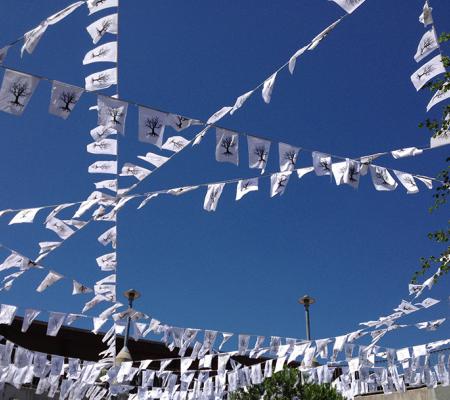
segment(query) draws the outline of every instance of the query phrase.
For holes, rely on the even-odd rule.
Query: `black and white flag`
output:
[[[118,0],[87,0],[87,4],[89,11],[90,15],[102,10],[113,7],[118,7]]]
[[[411,80],[417,91],[421,89],[427,82],[436,76],[442,73],[445,73],[446,71],[445,67],[442,61],[442,55],[437,55],[421,67],[414,73],[411,76]]]
[[[332,167],[332,160],[330,155],[314,151],[313,153],[312,151],[312,157],[314,170],[317,176],[320,176],[331,175]]]
[[[98,111],[98,125],[103,126],[114,129],[118,132],[123,134],[125,131],[125,125],[127,114],[128,107],[128,103],[108,97],[99,95],[97,99]]]
[[[283,172],[272,174],[271,177],[271,197],[273,197],[279,194],[279,195],[283,195],[290,178],[292,171],[285,171],[287,172]]]
[[[117,140],[115,139],[104,139],[97,142],[94,142],[87,145],[87,152],[93,154],[118,155],[117,154]]]
[[[1,88],[0,89],[0,110],[15,115],[21,115],[25,109],[39,82],[39,79],[33,76],[26,74],[6,69],[5,72]]]
[[[222,193],[223,189],[225,185],[224,183],[220,183],[218,184],[214,184],[208,185],[208,187],[206,195],[204,201],[204,207],[203,205],[204,210],[209,211],[216,211],[217,205]]]
[[[53,81],[52,87],[50,104],[49,109],[49,114],[55,115],[64,119],[67,119],[70,115],[78,102],[84,91],[82,88],[77,87],[56,81]]]
[[[264,173],[268,160],[270,150],[271,142],[260,138],[251,136],[247,136],[248,145],[249,161],[249,168],[262,169],[261,173]]]
[[[139,107],[139,125],[138,129],[139,135],[139,139],[141,142],[150,143],[160,148],[161,148],[163,141],[165,126],[167,124],[168,116],[166,113],[161,112],[148,108],[143,107]]]
[[[221,162],[228,162],[237,165],[239,164],[239,134],[225,129],[217,128],[216,131],[216,161]]]
[[[236,196],[236,201],[240,200],[243,197],[247,194],[253,191],[258,191],[258,178],[252,178],[250,179],[241,180],[237,183]]]
[[[300,148],[289,145],[290,144],[279,143],[279,151],[280,171],[284,172],[287,171],[291,171],[295,170],[295,168]]]
[[[93,40],[93,44],[97,44],[100,40],[106,33],[117,34],[118,32],[118,14],[116,13],[101,18],[90,25],[86,29]]]
[[[346,166],[345,171],[343,177],[343,183],[344,183],[351,186],[356,189],[357,187],[358,189],[361,174],[360,172],[361,168],[361,164],[358,162],[354,160],[346,159]]]
[[[330,0],[335,2],[349,14],[351,13],[357,8],[364,3],[365,0]]]
[[[88,91],[93,91],[105,89],[117,84],[117,68],[113,68],[94,73],[90,75],[85,78],[85,89]]]
[[[109,42],[99,46],[87,52],[83,60],[83,65],[99,62],[110,62],[117,63],[118,46],[117,41]]]
[[[421,39],[418,46],[417,51],[414,57],[415,61],[419,62],[430,54],[434,51],[438,49],[439,47],[438,39],[434,27],[425,33]]]
[[[398,185],[394,178],[390,174],[387,169],[382,167],[370,165],[369,167],[371,174],[372,179],[374,186],[377,191],[392,191],[396,189]]]
[[[393,172],[397,177],[400,182],[406,189],[408,194],[414,194],[419,192],[419,190],[414,178],[411,174],[400,171],[394,170]]]

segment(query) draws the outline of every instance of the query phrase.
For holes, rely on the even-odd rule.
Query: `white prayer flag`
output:
[[[31,324],[40,313],[42,311],[31,309],[26,309],[24,315],[22,325],[21,332],[25,333],[28,329]]]
[[[223,107],[212,115],[211,115],[207,121],[207,123],[208,125],[213,124],[221,119],[229,113],[233,108],[233,107],[232,107],[227,106]]]
[[[413,354],[415,358],[422,357],[420,356],[425,356],[428,354],[427,350],[426,345],[419,345],[413,347]]]
[[[250,335],[247,335],[239,334],[238,341],[238,354],[240,355],[244,355],[247,351],[249,343],[250,337]]]
[[[351,13],[361,5],[363,4],[365,0],[330,0],[335,2],[349,14]]]
[[[97,44],[100,40],[106,33],[117,34],[118,32],[118,14],[116,13],[101,18],[88,26],[86,29],[93,40],[93,44]]]
[[[343,182],[344,175],[347,167],[347,165],[346,161],[341,161],[343,162],[333,163],[331,167],[332,173],[335,180],[337,186],[340,186]]]
[[[344,183],[351,186],[356,189],[357,187],[358,189],[361,173],[360,175],[361,164],[358,162],[354,160],[346,159],[346,165],[345,170],[343,176],[343,183]]]
[[[90,133],[91,137],[96,141],[98,141],[108,137],[112,135],[116,135],[117,131],[109,127],[99,126],[97,126],[97,127],[91,130]]]
[[[106,254],[97,258],[96,260],[97,264],[103,272],[104,271],[115,271],[117,263],[116,257],[116,253],[114,252],[112,253]]]
[[[109,320],[107,319],[106,319],[98,317],[93,317],[93,327],[92,334],[93,332],[96,336],[97,335],[102,326]]]
[[[411,76],[411,80],[417,91],[421,89],[427,82],[436,76],[442,73],[445,73],[446,71],[445,67],[442,61],[442,55],[437,55],[421,67],[415,72]]]
[[[285,356],[283,357],[277,358],[275,368],[274,373],[276,373],[283,370],[285,362],[286,362],[287,356]]]
[[[283,195],[287,185],[289,181],[290,176],[292,172],[290,171],[285,171],[287,172],[283,172],[272,174],[271,177],[271,191],[270,196],[273,197],[279,194],[279,195]]]
[[[4,61],[11,46],[8,45],[0,49],[0,65],[3,64]]]
[[[331,339],[323,339],[319,340],[316,340],[316,350],[319,355],[322,359],[327,359],[328,357],[328,345],[331,341]]]
[[[167,123],[168,119],[168,114],[164,113],[148,108],[143,107],[139,107],[139,140],[142,142],[150,143],[160,148],[162,145],[165,127]]]
[[[335,342],[333,348],[333,354],[332,359],[335,360],[336,360],[338,354],[343,350],[344,346],[347,341],[348,335],[344,335],[335,338]]]
[[[159,195],[158,193],[154,193],[147,196],[146,197],[140,204],[137,209],[139,210],[140,209],[144,207],[148,202],[154,198],[158,197]]]
[[[75,280],[73,280],[73,290],[72,294],[74,295],[90,293],[93,291],[92,289],[85,286]]]
[[[447,320],[444,318],[436,320],[418,323],[415,326],[419,329],[424,329],[428,331],[435,331]]]
[[[428,308],[437,304],[440,303],[440,300],[437,300],[432,298],[428,298],[419,303],[415,305],[420,305],[425,308]]]
[[[270,103],[275,82],[277,74],[277,72],[276,72],[272,75],[264,82],[262,90],[262,96],[265,103],[268,104]]]
[[[65,18],[73,12],[79,7],[84,4],[85,4],[85,1],[78,1],[74,3],[73,3],[62,10],[50,16],[46,19],[46,21],[49,25],[53,25],[59,22]]]
[[[441,90],[439,90],[435,92],[427,106],[427,112],[434,106],[439,103],[449,98],[450,96],[450,88],[449,84],[444,84]],[[446,132],[447,139],[449,137],[448,132]],[[430,138],[434,140],[434,137]],[[431,144],[430,147],[434,147]],[[448,144],[448,140],[447,143],[445,144]]]
[[[304,168],[301,168],[296,170],[299,179],[300,179],[305,175],[314,171],[314,167],[308,167]]]
[[[426,27],[433,24],[432,9],[428,4],[428,1],[426,0],[424,5],[422,14],[419,17],[419,22],[421,22]]]
[[[188,118],[185,117],[180,115],[174,114],[168,114],[167,117],[167,125],[171,126],[173,128],[178,132],[190,127],[192,125],[198,125],[199,121]]]
[[[125,130],[125,124],[127,113],[128,103],[108,97],[99,95],[97,98],[98,112],[98,125],[107,127],[112,128],[118,132],[123,134]]]
[[[417,51],[414,57],[415,61],[419,62],[430,54],[435,50],[439,48],[439,45],[435,29],[433,28],[425,33],[421,39],[418,46]]]
[[[254,90],[247,92],[237,98],[235,103],[230,112],[230,115],[232,115],[239,109],[243,106],[243,105],[254,92]]]
[[[93,14],[99,11],[112,7],[118,7],[118,0],[87,0],[87,5],[89,9],[89,15]]]
[[[317,176],[320,176],[331,175],[331,172],[332,160],[330,155],[315,151],[313,152],[312,153],[312,157],[314,170]]]
[[[54,312],[50,312],[49,315],[48,323],[47,328],[47,333],[45,333],[49,336],[53,336],[53,337],[57,335],[61,327],[64,322],[66,315],[65,313]],[[64,358],[62,358],[62,363],[64,363]]]
[[[308,45],[303,47],[300,49],[290,58],[288,66],[290,73],[293,74],[296,66],[296,62],[298,57],[299,57],[308,49],[309,45],[308,43]]]
[[[61,239],[65,240],[69,237],[74,233],[74,230],[72,229],[62,221],[58,219],[53,217],[53,218],[49,219],[46,224],[45,227],[50,230],[51,230],[57,234]]]
[[[36,289],[36,291],[40,293],[44,291],[55,283],[63,278],[64,276],[56,272],[52,271],[50,271],[44,279],[39,285]]]
[[[341,22],[342,18],[340,18],[325,29],[314,38],[312,40],[310,45],[308,46],[308,50],[310,51],[315,49],[323,39],[325,39],[328,35],[337,25],[337,24]]]
[[[141,181],[151,174],[151,171],[145,168],[135,165],[131,163],[125,163],[121,171],[120,176],[133,176],[140,181]]]
[[[279,151],[280,171],[284,172],[287,171],[291,171],[295,170],[295,167],[300,149],[299,147],[292,146],[288,144],[279,143]]]
[[[261,169],[261,173],[264,173],[268,160],[270,150],[271,142],[260,138],[251,136],[247,136],[248,145],[249,161],[249,168],[254,168]]]
[[[253,191],[258,191],[258,178],[250,178],[252,179],[241,180],[237,183],[236,196],[236,201],[240,200],[243,197],[247,194]]]
[[[85,78],[85,89],[88,91],[93,91],[105,89],[117,84],[117,67],[109,69],[94,73],[90,75]]]
[[[0,91],[0,110],[15,115],[20,116],[24,111],[39,82],[39,79],[31,75],[26,74],[6,69]]]
[[[88,172],[91,173],[114,174],[117,174],[117,161],[98,161],[91,164],[88,168]]]
[[[53,81],[52,86],[51,97],[49,109],[49,114],[55,115],[64,119],[68,118],[75,107],[84,91],[82,88],[77,87],[56,81]]]
[[[200,144],[207,132],[211,127],[211,125],[207,125],[207,126],[195,136],[193,141],[192,146],[196,146]]]
[[[144,156],[139,156],[137,157],[141,159],[148,162],[158,168],[169,160],[169,158],[153,153],[149,152]]]
[[[411,148],[406,148],[393,151],[391,151],[391,153],[394,159],[396,159],[414,156],[419,155],[423,153],[423,150],[415,147],[409,147]]]
[[[25,50],[31,55],[48,27],[47,21],[42,21],[38,26],[29,31],[24,34],[24,43],[21,49],[21,56],[22,58]]]
[[[218,350],[220,351],[224,345],[233,335],[234,334],[230,333],[222,332],[222,336],[223,338],[219,346],[219,348]]]
[[[8,225],[16,224],[25,223],[31,223],[33,222],[36,215],[41,209],[42,208],[33,208],[31,209],[27,209],[19,211],[11,220]]]
[[[414,194],[419,192],[419,190],[414,178],[411,174],[400,171],[394,170],[394,174],[395,174],[402,185],[407,189],[407,193],[410,194]]]
[[[396,351],[396,354],[398,361],[403,362],[406,360],[408,360],[411,358],[409,350],[409,348],[403,348]]]
[[[97,189],[106,189],[110,190],[114,192],[117,192],[118,187],[118,183],[116,179],[111,179],[113,180],[106,180],[98,182],[95,183],[96,190]]]
[[[116,226],[114,226],[106,231],[101,235],[98,238],[98,240],[101,244],[105,246],[111,243],[114,250],[116,246],[116,234],[117,236]]]
[[[386,168],[377,166],[369,165],[370,170],[372,179],[374,186],[377,191],[392,191],[396,189],[398,185],[394,178],[390,174]]]
[[[118,48],[117,41],[109,42],[99,46],[87,52],[83,60],[83,65],[99,62],[110,62],[117,63],[117,50]]]
[[[1,304],[0,307],[0,324],[2,324],[11,325],[14,319],[15,314],[17,310],[17,306],[11,305]]]
[[[168,150],[176,153],[180,151],[187,146],[190,142],[190,141],[181,136],[173,136],[169,138],[168,138],[161,148],[165,150]]]
[[[415,312],[419,310],[420,309],[408,301],[402,300],[402,302],[393,310],[396,311],[400,311],[404,313],[405,314],[409,314]]]
[[[216,211],[217,205],[222,193],[223,189],[225,185],[224,183],[220,183],[218,184],[214,184],[208,185],[208,187],[203,206],[204,210],[209,211]]]
[[[94,154],[117,155],[117,140],[115,139],[102,139],[102,140],[88,144],[86,148],[88,153]],[[113,180],[113,182],[118,182],[115,180]]]
[[[215,154],[217,162],[228,162],[237,165],[239,164],[239,134],[225,129],[217,128],[216,131],[216,150]]]
[[[417,175],[414,177],[419,180],[425,184],[427,188],[431,190],[433,187],[432,179],[431,178]]]

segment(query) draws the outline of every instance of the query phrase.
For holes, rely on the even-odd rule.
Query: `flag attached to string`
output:
[[[85,89],[88,91],[93,91],[105,89],[117,84],[117,68],[113,68],[94,73],[90,75],[85,78]]]
[[[109,15],[99,19],[87,27],[86,29],[89,34],[93,40],[93,44],[97,44],[103,36],[107,33],[114,34],[118,34],[118,15],[117,13]]]
[[[52,271],[50,271],[44,279],[39,285],[36,289],[36,291],[40,293],[44,291],[55,283],[63,278],[64,276],[56,272]]]
[[[435,29],[432,26],[432,29],[426,32],[422,37],[420,41],[414,58],[416,62],[419,62],[430,54],[435,50],[439,49],[439,44]]]
[[[46,31],[48,27],[48,23],[46,21],[42,21],[38,26],[29,31],[24,34],[24,43],[21,49],[21,57],[24,53],[26,51],[30,54],[32,54],[43,35]]]
[[[446,72],[445,66],[444,66],[441,55],[437,55],[425,64],[419,68],[416,72],[411,75],[411,80],[417,91],[421,89],[427,82],[436,76],[442,73]]]
[[[82,88],[77,87],[56,81],[53,81],[52,86],[51,96],[49,109],[49,113],[65,119],[69,117],[79,100],[84,91]]]
[[[140,181],[144,179],[149,175],[150,175],[151,171],[145,168],[129,163],[125,163],[121,171],[120,176],[133,176]]]
[[[48,323],[47,328],[47,333],[45,333],[49,336],[53,336],[53,337],[57,335],[61,327],[64,322],[66,315],[65,313],[55,312],[50,312],[49,315]],[[64,358],[62,358],[62,363],[64,362]]]
[[[419,22],[421,22],[426,27],[433,24],[432,9],[428,4],[428,1],[426,0],[424,5],[423,10],[420,16],[419,17]]]
[[[244,104],[251,96],[254,92],[254,90],[247,92],[237,98],[235,103],[230,112],[230,115],[233,115],[237,110],[241,108]]]
[[[397,177],[400,182],[406,189],[408,194],[414,194],[419,192],[419,190],[414,178],[411,174],[407,173],[401,171],[393,170],[394,173]]]
[[[398,185],[397,183],[387,169],[382,167],[370,165],[369,167],[371,174],[372,179],[374,186],[377,191],[392,191],[396,189]]]
[[[110,62],[117,63],[118,45],[117,41],[109,42],[99,46],[87,52],[83,60],[83,65],[99,62]]]
[[[190,143],[189,140],[188,140],[181,136],[173,136],[169,138],[168,138],[166,142],[162,145],[162,149],[171,151],[177,153],[181,151],[184,148]]]
[[[292,172],[290,171],[285,171],[287,172],[283,172],[272,174],[271,177],[271,191],[270,196],[273,197],[277,195],[283,195],[289,181],[290,176]]]
[[[204,207],[203,205],[204,210],[209,211],[216,211],[217,205],[222,193],[225,183],[221,183],[217,184],[214,184],[208,185],[208,187],[206,195],[204,201]]]
[[[11,114],[19,116],[23,113],[29,102],[39,82],[39,78],[30,75],[6,69],[0,91],[0,110]]]
[[[167,122],[168,114],[161,112],[148,108],[143,107],[139,107],[139,120],[138,125],[139,139],[141,142],[150,143],[160,148],[161,148],[163,141],[164,132]]]
[[[104,139],[97,142],[95,142],[88,144],[86,148],[88,153],[94,154],[117,155],[117,140],[115,139]],[[113,187],[114,189],[114,185],[113,183]],[[116,182],[115,179],[114,182]]]
[[[229,113],[230,113],[233,108],[234,107],[227,106],[225,106],[223,107],[208,118],[207,123],[208,124],[213,124],[218,121],[224,117]]]
[[[366,1],[364,0],[330,0],[335,2],[349,14],[353,12],[355,10]]]
[[[268,160],[270,150],[271,142],[267,140],[256,137],[251,136],[247,136],[248,145],[249,163],[249,168],[261,169],[261,173],[264,173]]]
[[[41,208],[33,208],[31,209],[27,209],[19,211],[11,220],[8,225],[16,224],[27,223],[33,223],[35,217]]]
[[[300,148],[289,145],[290,144],[279,143],[279,153],[280,171],[284,172],[287,171],[291,171],[295,170],[295,168]]]
[[[24,315],[22,325],[21,332],[25,333],[28,329],[31,324],[40,313],[42,311],[31,309],[26,309]]]
[[[313,152],[312,153],[312,157],[314,170],[317,176],[320,176],[331,175],[332,167],[332,160],[330,155],[315,151]]]
[[[236,133],[225,129],[217,128],[216,131],[216,150],[215,154],[217,162],[228,162],[237,165],[239,164],[239,135]]]
[[[113,129],[122,134],[125,132],[125,124],[127,113],[128,107],[128,103],[105,96],[100,95],[97,97],[98,113],[98,125]]]
[[[311,45],[307,44],[309,45],[305,46],[300,49],[290,58],[288,66],[290,73],[293,74],[295,69],[296,65],[297,58],[301,56],[308,48]]]
[[[258,178],[252,178],[250,179],[241,180],[237,183],[236,194],[236,201],[240,200],[243,197],[247,194],[253,191],[258,191]]]
[[[446,84],[444,84],[440,90],[436,91],[427,106],[427,112],[433,107],[437,104],[449,98],[450,96],[450,86],[447,82]]]
[[[89,15],[90,15],[102,10],[113,7],[118,7],[118,0],[87,0],[87,6],[89,10]]]
[[[168,158],[151,152],[147,152],[145,156],[139,156],[137,157],[151,164],[157,168],[161,167],[164,164],[170,159]]]
[[[117,162],[115,161],[98,161],[91,164],[88,168],[88,172],[91,173],[114,174],[117,174]]]
[[[4,61],[11,46],[8,45],[0,49],[0,65],[3,64]]]
[[[391,151],[391,155],[392,155],[394,159],[396,159],[414,156],[419,155],[423,153],[423,150],[415,147],[408,147],[410,148],[405,148],[393,151]]]
[[[276,72],[272,75],[264,82],[262,90],[262,96],[265,103],[268,104],[270,103],[277,75],[277,72]]]

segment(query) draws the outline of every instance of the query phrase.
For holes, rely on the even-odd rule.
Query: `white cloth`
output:
[[[85,286],[75,280],[73,280],[73,289],[72,294],[74,295],[90,293],[92,292],[92,289]]]
[[[252,179],[241,180],[237,183],[236,194],[236,201],[240,200],[243,197],[247,194],[253,191],[258,191],[258,178],[250,178]]]
[[[419,22],[423,23],[425,27],[426,27],[433,24],[432,9],[428,4],[428,1],[426,0],[424,5],[422,14],[419,17]]]
[[[31,209],[27,209],[19,211],[11,220],[8,225],[16,224],[25,223],[31,223],[33,222],[36,215],[38,213],[41,208],[33,208]]]
[[[404,313],[405,314],[409,314],[415,312],[419,310],[420,309],[408,301],[402,300],[402,302],[393,310],[396,311],[400,311]]]
[[[427,82],[436,76],[442,73],[447,72],[442,61],[442,55],[437,55],[425,64],[421,66],[418,70],[411,75],[411,80],[417,91],[421,89]]]
[[[25,333],[28,329],[31,324],[34,320],[40,313],[42,311],[31,309],[26,309],[24,315],[22,325],[21,332]]]
[[[335,2],[349,14],[351,13],[357,8],[364,3],[365,0],[330,0]]]
[[[98,72],[94,73],[90,75],[85,78],[85,89],[89,91],[93,91],[105,89],[117,84],[117,68],[108,69]]]
[[[139,210],[140,209],[144,207],[148,202],[154,198],[158,197],[159,195],[158,193],[154,193],[154,194],[147,195],[145,199],[140,203],[137,209]]]
[[[345,170],[343,176],[343,183],[344,183],[351,186],[356,189],[359,186],[361,165],[360,163],[354,160],[346,159],[346,163]]]
[[[144,156],[139,156],[137,157],[141,159],[148,162],[158,168],[160,167],[169,160],[169,158],[153,153],[149,152]]]
[[[441,90],[436,91],[430,100],[427,106],[427,112],[434,106],[439,103],[449,98],[450,96],[450,86],[447,84],[443,85],[443,86]],[[449,143],[448,139],[450,135],[448,135],[448,130],[445,134],[440,136],[446,136],[447,140],[447,144]],[[430,147],[435,147],[437,146],[430,145]],[[436,138],[432,137],[431,140],[432,140]]]
[[[291,171],[295,170],[295,167],[300,149],[299,147],[292,146],[288,144],[279,143],[279,153],[280,171],[284,172],[287,171]]]
[[[30,100],[39,82],[39,79],[30,75],[6,69],[0,91],[0,110],[15,115],[21,115],[24,111]]]
[[[117,265],[116,252],[112,252],[114,253],[109,253],[101,256],[97,258],[96,259],[97,264],[102,271],[115,271]]]
[[[194,125],[198,125],[199,121],[188,118],[185,117],[177,114],[168,114],[167,117],[167,125],[171,126],[174,129],[178,132],[179,132],[189,127],[194,124]]]
[[[11,46],[8,45],[0,49],[0,65],[3,64],[4,61],[6,57]]]
[[[88,172],[91,173],[115,174],[117,174],[117,162],[115,161],[98,161],[91,164],[88,168]]]
[[[112,128],[118,132],[123,134],[125,130],[125,125],[128,107],[128,103],[108,97],[99,95],[97,98],[98,112],[98,126],[104,126],[108,128]]]
[[[423,150],[415,147],[408,147],[410,148],[405,148],[393,151],[391,151],[391,153],[394,159],[396,159],[414,156],[419,155],[423,153]]]
[[[403,362],[406,360],[408,360],[411,358],[409,348],[403,348],[396,351],[396,354],[398,361]]]
[[[150,143],[160,148],[162,146],[165,127],[168,121],[168,114],[161,112],[148,108],[143,107],[139,107],[139,119],[138,125],[139,139],[141,142]]]
[[[46,19],[46,21],[49,25],[53,25],[59,22],[65,18],[73,12],[79,7],[84,4],[85,4],[85,1],[78,1],[76,2],[71,4],[65,8],[50,16]]]
[[[87,4],[89,11],[89,15],[93,14],[99,11],[112,7],[118,7],[118,0],[87,0]]]
[[[308,167],[304,168],[301,168],[296,170],[299,179],[300,179],[307,174],[312,172],[313,170],[314,172],[314,167]]]
[[[96,336],[97,335],[102,326],[109,320],[107,319],[106,319],[98,317],[93,317],[93,325],[92,334],[93,332]]]
[[[296,62],[298,57],[299,57],[308,49],[309,45],[308,43],[308,45],[301,48],[290,58],[288,66],[290,73],[293,74],[296,66]]]
[[[212,115],[211,115],[207,121],[207,124],[213,124],[221,119],[227,115],[233,108],[233,107],[226,106],[224,107],[223,107]]]
[[[106,189],[110,190],[114,192],[117,192],[118,187],[118,183],[116,179],[111,179],[113,180],[106,180],[98,182],[95,183],[96,190],[97,189]]]
[[[343,350],[344,346],[347,341],[348,335],[343,335],[335,338],[335,342],[333,348],[333,360],[336,360],[338,354]]]
[[[254,90],[247,92],[237,98],[235,103],[230,112],[230,115],[233,115],[237,110],[241,108],[248,99],[254,92]]]
[[[274,87],[277,75],[277,73],[275,73],[272,75],[264,82],[262,90],[262,96],[265,103],[269,104],[271,100],[272,94]]]
[[[117,34],[118,32],[118,14],[116,13],[104,17],[99,19],[93,23],[89,25],[86,29],[89,34],[93,40],[93,44],[97,44],[100,40],[106,33]]]
[[[431,190],[433,187],[432,179],[428,177],[416,175],[415,178],[419,180],[426,185],[427,188]]]
[[[428,298],[419,303],[415,305],[420,305],[424,308],[428,308],[433,306],[439,303],[440,303],[440,301],[432,298]]]
[[[99,126],[97,126],[97,127],[91,130],[90,133],[91,137],[96,141],[98,141],[108,137],[112,135],[116,135],[117,131],[109,127]]]
[[[270,150],[271,142],[260,138],[251,136],[247,136],[248,145],[249,163],[249,168],[254,168],[261,169],[261,173],[264,173],[268,160]]]
[[[52,85],[51,98],[49,108],[49,114],[55,115],[64,119],[67,119],[70,115],[78,102],[84,91],[82,88],[77,87],[56,81],[53,81]]]
[[[74,233],[74,230],[72,229],[66,224],[62,221],[54,217],[48,220],[45,226],[47,229],[51,230],[57,234],[61,239],[65,240],[69,237]]]
[[[117,155],[117,140],[115,139],[102,139],[102,140],[88,144],[86,148],[88,153],[94,154]],[[115,179],[114,182],[116,182]]]
[[[290,176],[292,172],[293,171],[285,171],[287,172],[283,172],[272,174],[271,177],[271,191],[270,196],[273,197],[279,194],[279,195],[283,195],[289,181]]]
[[[24,53],[26,50],[31,55],[48,27],[47,21],[42,21],[38,26],[29,31],[24,34],[24,43],[21,49],[21,57]]]
[[[426,32],[422,37],[419,43],[416,54],[415,54],[414,58],[416,62],[419,62],[430,54],[435,50],[439,48],[438,40],[434,26],[432,29]]]
[[[55,283],[63,278],[64,276],[56,272],[52,271],[51,270],[35,290],[40,293],[44,291]]]
[[[45,333],[49,336],[56,336],[65,320],[66,314],[64,313],[54,312],[50,312],[49,315],[48,323],[47,328],[47,333]],[[64,359],[63,357],[63,361],[64,363]]]
[[[343,182],[343,180],[347,165],[346,161],[341,161],[343,162],[333,163],[331,167],[332,173],[335,180],[337,186],[341,185]]]
[[[144,179],[149,175],[150,175],[151,171],[145,168],[129,163],[125,163],[122,168],[120,175],[121,176],[133,176],[140,181]]]
[[[216,161],[221,162],[228,162],[237,165],[239,164],[239,134],[225,129],[217,128],[216,131],[216,149],[215,153]]]
[[[419,329],[424,329],[428,331],[434,331],[438,329],[446,320],[447,319],[443,318],[441,319],[440,319],[432,321],[423,322],[415,324],[415,326]]]
[[[106,231],[98,237],[98,242],[105,246],[111,243],[114,250],[116,246],[116,239],[117,235],[116,226],[114,226]]]
[[[209,211],[216,211],[217,205],[222,193],[223,189],[225,185],[224,183],[220,183],[218,184],[214,184],[208,185],[208,187],[203,206],[204,210]]]
[[[370,165],[369,167],[371,174],[372,179],[374,186],[377,191],[391,191],[396,189],[398,185],[394,178],[390,174],[387,169],[382,167]]]
[[[245,355],[245,354],[247,351],[249,345],[250,335],[247,335],[239,334],[238,341],[238,354],[241,355]]]
[[[394,174],[395,174],[402,185],[407,189],[407,193],[410,194],[414,194],[419,192],[419,190],[414,178],[411,174],[400,171],[394,170]]]
[[[314,170],[317,176],[320,176],[331,175],[332,167],[332,160],[330,155],[315,151],[313,152],[312,153],[312,157]]]
[[[168,138],[161,148],[165,150],[168,150],[176,153],[180,151],[187,146],[190,142],[190,141],[181,136],[173,136],[169,138]]]
[[[110,62],[117,63],[117,55],[118,47],[117,40],[113,42],[109,42],[99,46],[87,52],[84,57],[83,61],[83,65],[91,64],[98,62]]]
[[[11,305],[1,304],[0,307],[0,324],[4,324],[9,325],[13,322],[15,314],[17,310],[17,306]]]
[[[342,18],[341,18],[336,21],[326,28],[314,38],[312,39],[311,43],[308,47],[308,51],[314,50],[322,40],[326,38],[331,31],[337,26],[337,24],[341,22]]]

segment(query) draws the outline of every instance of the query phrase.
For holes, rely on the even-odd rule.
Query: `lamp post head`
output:
[[[299,303],[304,305],[305,307],[306,308],[315,303],[317,301],[314,298],[309,296],[310,295],[306,295],[302,297],[298,300]]]
[[[124,295],[128,300],[133,301],[140,297],[142,295],[137,290],[133,289],[130,289],[126,291],[125,290]]]

